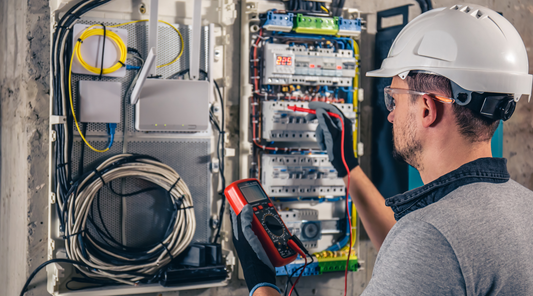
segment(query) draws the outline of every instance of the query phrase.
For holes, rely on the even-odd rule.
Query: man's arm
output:
[[[352,122],[337,108],[333,105],[322,102],[311,102],[308,107],[316,110],[316,114],[310,114],[306,116],[308,121],[318,119],[318,126],[316,130],[316,134],[317,142],[322,150],[327,150],[329,159],[334,168],[337,170],[338,176],[343,177],[345,183],[347,183],[347,175],[350,174],[350,193],[364,226],[368,233],[374,246],[379,249],[389,231],[395,223],[394,215],[392,210],[385,206],[384,198],[360,168],[358,160],[354,154],[353,147],[353,141]],[[330,117],[329,112],[335,113],[343,117],[342,122],[335,118]],[[344,132],[344,144],[342,137]]]
[[[379,250],[388,233],[395,223],[396,223],[392,209],[386,206],[383,196],[382,196],[374,185],[358,165],[350,171],[350,195],[357,210],[357,212],[375,248]],[[343,178],[345,183],[347,183],[347,175]]]

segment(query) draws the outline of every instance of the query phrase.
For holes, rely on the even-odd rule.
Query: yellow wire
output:
[[[74,57],[75,52],[73,51],[69,68],[69,77],[68,82],[69,90],[69,97],[71,109],[75,124],[80,135],[83,140],[87,146],[96,152],[105,152],[109,150],[109,147],[105,148],[107,149],[101,150],[97,149],[90,145],[82,133],[77,120],[73,104],[72,93],[72,88],[71,84],[72,78],[72,65]]]
[[[322,5],[320,6],[322,10],[323,10],[327,13],[329,13],[329,10],[323,6]]]
[[[75,46],[74,51],[78,60],[83,67],[89,71],[96,74],[100,74],[100,70],[104,74],[112,73],[118,70],[125,65],[127,56],[127,48],[123,41],[117,34],[112,31],[108,31],[104,32],[104,29],[91,29],[94,27],[100,25],[92,25],[85,29],[77,41]],[[114,41],[118,48],[120,53],[120,56],[116,64],[108,68],[100,68],[94,67],[86,63],[82,57],[80,48],[83,41],[88,38],[94,36],[103,36],[105,32],[107,38],[108,37],[113,41]]]
[[[168,63],[162,65],[158,65],[157,68],[159,68],[167,66],[172,64],[178,60],[182,55],[183,54],[184,42],[183,37],[179,30],[174,26],[171,24],[167,22],[162,20],[157,21],[165,24],[169,26],[177,32],[179,36],[180,40],[180,51],[175,59]],[[118,27],[127,25],[140,22],[145,22],[149,20],[135,20],[137,21],[132,21],[115,25],[109,26],[110,27]]]
[[[102,29],[92,29],[93,27],[102,25],[96,24],[88,27],[83,32],[75,47],[76,56],[80,62],[81,65],[89,71],[96,74],[100,74],[100,69],[89,65],[83,60],[80,49],[82,41],[91,36],[103,36],[104,30]],[[127,47],[119,36],[115,33],[111,31],[106,31],[106,37],[108,36],[116,43],[119,48],[120,54],[119,62],[113,66],[102,70],[103,75],[115,72],[125,65],[127,54]],[[162,65],[158,65],[157,68],[165,67],[174,63],[181,57],[183,53],[184,43],[183,36],[177,28],[171,24],[165,21],[159,20],[158,22],[164,23],[174,29],[178,33],[180,40],[180,50],[177,56],[170,62]],[[127,25],[140,22],[145,22],[149,20],[137,20],[110,26],[106,26],[113,28]]]
[[[354,54],[356,62],[355,77],[354,75],[353,84],[353,103],[354,111],[358,111],[358,105],[359,100],[358,96],[359,80],[359,47],[356,41],[352,38],[351,40],[352,42],[352,46],[354,50]],[[358,155],[357,151],[358,145],[357,146],[358,140],[358,133],[357,131],[359,127],[359,119],[357,115],[356,126],[356,128],[353,133],[354,145],[355,156],[357,157]]]

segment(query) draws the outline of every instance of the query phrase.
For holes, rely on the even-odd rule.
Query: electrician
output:
[[[325,111],[342,113],[332,105],[311,102],[310,107],[316,109],[319,123],[316,137],[341,177],[351,174],[350,194],[372,242],[379,251],[371,280],[363,295],[533,295],[533,192],[510,179],[505,159],[491,157],[491,139],[501,120],[506,120],[512,115],[517,100],[529,98],[532,86],[532,75],[528,75],[528,58],[523,42],[515,28],[499,13],[478,5],[458,5],[427,12],[414,19],[398,35],[380,69],[366,74],[373,77],[393,77],[391,86],[385,88],[385,103],[390,113],[387,118],[393,125],[394,155],[418,169],[425,186],[385,199],[380,194],[360,168],[352,150],[351,125],[346,126],[346,158],[350,171],[346,170],[342,163],[340,127],[338,121],[329,117]],[[266,259],[266,264],[255,255],[264,252],[247,231],[251,214],[233,218],[235,234],[234,239],[251,295],[279,295],[275,282],[275,273]]]

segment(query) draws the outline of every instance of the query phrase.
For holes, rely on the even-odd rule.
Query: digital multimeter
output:
[[[253,209],[254,215],[252,223],[252,229],[259,239],[273,266],[280,267],[288,264],[296,259],[297,253],[289,245],[291,234],[282,220],[270,199],[265,192],[257,179],[251,178],[237,181],[229,185],[225,190],[225,195],[228,201],[235,212],[238,216],[245,205],[250,204]]]

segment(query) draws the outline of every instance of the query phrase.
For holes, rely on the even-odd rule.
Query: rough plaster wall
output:
[[[0,64],[1,133],[0,210],[0,271],[0,285],[3,295],[18,295],[30,271],[46,259],[47,208],[48,124],[49,35],[47,30],[49,24],[48,1],[40,0],[23,1],[11,0],[2,0],[0,4]],[[46,295],[43,285],[27,295]],[[42,281],[41,277],[36,279],[35,283]]]

